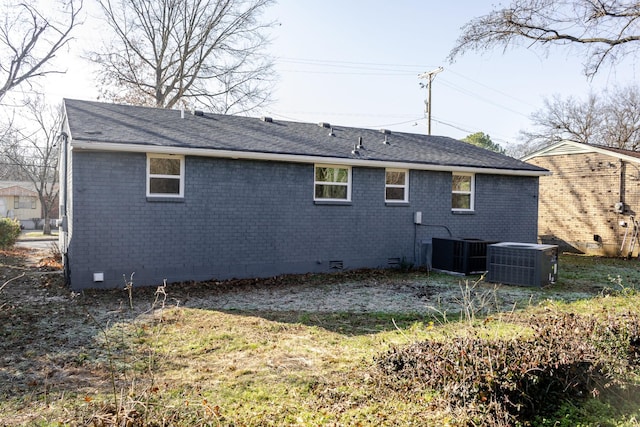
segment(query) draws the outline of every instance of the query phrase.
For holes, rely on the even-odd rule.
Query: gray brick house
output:
[[[123,277],[135,273],[134,284],[145,285],[179,281],[271,276],[288,273],[322,272],[369,267],[388,267],[404,262],[418,264],[424,261],[422,243],[434,237],[453,236],[501,241],[536,242],[538,210],[538,178],[548,173],[545,169],[450,138],[365,129],[254,118],[70,100],[65,100],[64,146],[61,152],[61,216],[63,223],[60,240],[68,280],[73,289],[123,286]]]

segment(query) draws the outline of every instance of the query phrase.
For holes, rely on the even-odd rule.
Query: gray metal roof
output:
[[[324,127],[317,123],[303,123],[277,120],[265,121],[260,118],[205,113],[199,116],[185,111],[183,119],[179,110],[174,110],[65,99],[64,103],[72,145],[76,141],[143,146],[153,152],[153,147],[172,147],[216,151],[220,150],[236,152],[362,160],[442,166],[496,169],[508,171],[526,171],[535,174],[546,174],[546,170],[510,157],[486,150],[449,137],[393,132],[386,134],[379,130],[334,126]],[[351,152],[361,139],[363,147],[355,154]]]

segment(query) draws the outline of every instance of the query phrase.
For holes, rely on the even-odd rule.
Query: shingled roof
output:
[[[0,196],[22,196],[37,197],[38,193],[36,192],[17,185],[14,185],[6,187],[0,188]]]
[[[640,162],[640,152],[601,145],[593,144],[588,144],[575,141],[564,140],[549,145],[527,155],[522,158],[523,161],[528,161],[533,158],[546,156],[567,155],[577,154],[596,153],[612,156],[627,161],[636,162]]]
[[[448,137],[336,126],[325,123],[305,123],[239,116],[204,113],[185,113],[175,110],[123,105],[68,99],[64,101],[71,145],[81,149],[106,149],[130,151],[167,152],[177,151],[188,154],[252,158],[262,158],[266,155],[294,161],[298,158],[323,160],[333,159],[354,164],[402,164],[422,169],[453,169],[507,174],[544,175],[548,173],[545,169]]]

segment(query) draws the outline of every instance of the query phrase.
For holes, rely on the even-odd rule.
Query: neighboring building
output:
[[[538,178],[548,173],[545,169],[450,138],[354,128],[202,113],[186,114],[180,111],[65,99],[65,138],[61,161],[61,213],[64,225],[60,238],[67,276],[73,289],[122,286],[133,272],[135,286],[179,281],[271,276],[288,273],[327,272],[346,269],[386,267],[421,262],[426,240],[449,235],[498,241],[537,242]]]
[[[41,204],[39,200],[37,192],[31,189],[34,185],[29,182],[0,181],[0,217],[7,217],[19,220],[23,228],[32,229],[36,228],[36,222],[41,219]]]
[[[43,212],[41,203],[35,186],[32,182],[26,181],[0,181],[0,218],[5,217],[18,219],[23,227],[28,230],[42,228]],[[56,196],[49,212],[49,218],[53,226],[58,216],[59,206]],[[57,189],[57,186],[53,189]]]
[[[528,163],[550,170],[553,175],[540,178],[540,199],[538,227],[539,240],[543,243],[558,244],[564,249],[589,254],[613,256],[637,254],[640,247],[640,242],[631,240],[634,233],[634,220],[640,220],[640,153],[631,151],[567,141],[561,141],[522,158]]]

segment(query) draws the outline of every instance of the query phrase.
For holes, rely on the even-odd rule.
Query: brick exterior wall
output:
[[[70,219],[68,248],[69,278],[73,289],[122,286],[133,272],[135,285],[154,285],[166,282],[269,276],[288,273],[331,272],[340,263],[345,269],[387,267],[395,262],[419,263],[422,240],[448,235],[445,225],[454,236],[499,241],[535,242],[537,228],[538,178],[489,175],[476,175],[475,213],[454,215],[451,211],[451,172],[410,171],[409,204],[393,207],[384,202],[385,169],[356,167],[352,168],[352,203],[348,205],[315,204],[313,200],[314,164],[304,164],[208,158],[187,156],[185,160],[185,198],[179,201],[149,201],[146,197],[146,154],[139,153],[74,152],[70,170],[73,215]],[[423,212],[423,226],[415,226],[413,220],[415,211]],[[93,282],[94,272],[104,273],[104,282]]]
[[[612,256],[627,255],[628,243],[621,252],[622,243],[627,229],[631,235],[631,227],[624,227],[621,223],[632,225],[630,215],[637,215],[636,211],[640,206],[640,172],[636,165],[622,162],[617,157],[594,153],[535,157],[527,162],[550,170],[553,175],[540,178],[540,193],[539,240],[544,243],[560,244],[564,249],[590,254]],[[621,201],[625,203],[625,210],[622,214],[615,211],[615,204]],[[638,254],[637,243],[633,254]]]

